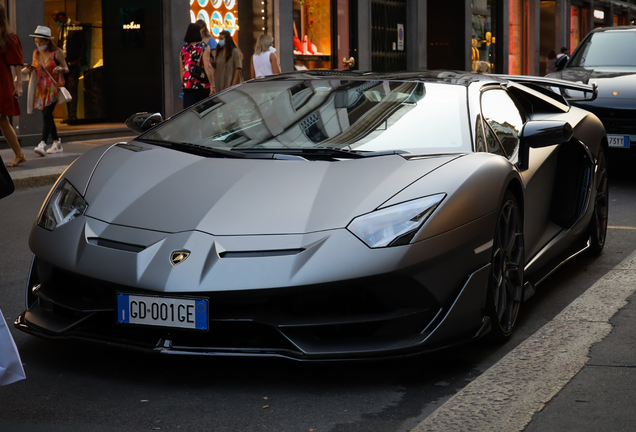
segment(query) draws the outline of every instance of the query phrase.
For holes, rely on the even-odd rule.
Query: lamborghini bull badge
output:
[[[183,262],[190,256],[190,252],[185,250],[182,250],[178,251],[173,251],[170,258],[171,263],[175,266],[182,263]]]

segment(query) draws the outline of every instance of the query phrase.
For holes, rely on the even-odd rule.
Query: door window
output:
[[[503,148],[507,157],[514,162],[517,160],[519,148],[519,134],[524,123],[523,117],[514,103],[505,91],[497,89],[484,92],[481,97],[482,111],[482,115],[497,137]],[[486,127],[486,134],[489,151],[494,152],[490,149],[495,147],[491,144],[492,137],[488,136],[490,131]]]

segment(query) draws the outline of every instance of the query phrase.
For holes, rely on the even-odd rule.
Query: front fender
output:
[[[458,158],[442,166],[415,182],[383,205],[385,207],[421,197],[441,193],[447,193],[446,197],[429,220],[415,237],[413,242],[436,236],[449,231],[492,213],[499,208],[508,184],[515,179],[522,183],[518,173],[512,164],[503,157],[487,153],[473,153]]]

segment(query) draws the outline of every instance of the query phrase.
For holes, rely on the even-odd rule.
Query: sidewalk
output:
[[[543,431],[631,431],[636,429],[635,393],[636,389],[636,297],[636,251],[600,279],[552,320],[442,405],[412,430],[413,432],[436,431],[495,431],[499,432],[518,431],[534,432]]]
[[[27,159],[27,162],[21,164],[17,167],[7,168],[14,182],[16,189],[22,189],[53,184],[64,170],[76,159],[83,154],[98,146],[111,145],[115,143],[129,141],[136,136],[132,135],[131,136],[120,138],[110,138],[84,141],[67,143],[63,143],[64,152],[43,157],[34,152],[34,147],[23,147],[23,151]],[[0,154],[5,165],[13,160],[14,156],[12,149],[0,149]]]

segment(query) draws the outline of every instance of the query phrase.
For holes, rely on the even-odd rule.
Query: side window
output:
[[[485,126],[485,134],[486,138],[487,150],[490,153],[496,154],[502,156],[506,156],[504,152],[500,143],[493,133],[490,127]]]
[[[495,89],[484,92],[481,97],[482,113],[485,120],[495,133],[505,152],[507,157],[514,162],[518,158],[519,140],[518,136],[524,123],[522,116],[517,107],[504,90]],[[487,129],[486,133],[488,145],[490,149],[490,139],[488,135],[490,131]]]

